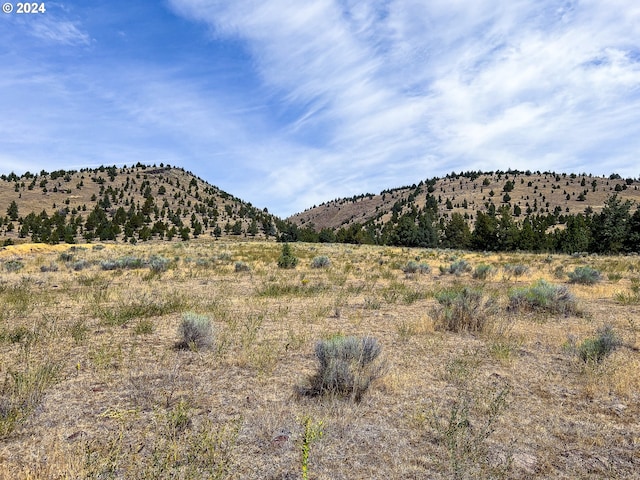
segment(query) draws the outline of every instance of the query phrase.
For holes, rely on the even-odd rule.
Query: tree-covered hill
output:
[[[612,174],[608,177],[550,172],[510,171],[452,173],[443,178],[428,179],[413,185],[384,191],[377,195],[369,194],[334,200],[290,217],[308,239],[340,242],[498,250],[560,251],[571,253],[584,251],[617,253],[640,251],[640,212],[637,207],[640,200],[640,180]]]
[[[272,238],[278,235],[278,229],[284,222],[270,214],[266,208],[261,210],[213,186],[183,169],[164,165],[152,166],[138,164],[130,167],[118,168],[114,166],[79,170],[16,174],[12,173],[0,175],[0,240],[7,244],[22,241],[53,243],[64,242],[71,243],[97,240],[104,241],[108,240],[134,242],[155,239],[170,240],[187,239],[202,236],[226,236]]]

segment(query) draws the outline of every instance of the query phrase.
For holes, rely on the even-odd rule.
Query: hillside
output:
[[[498,209],[506,205],[516,220],[531,214],[559,213],[576,214],[582,213],[589,207],[596,213],[600,212],[608,197],[617,192],[621,199],[628,199],[636,202],[640,201],[640,181],[636,179],[623,179],[614,174],[609,177],[599,177],[586,174],[573,174],[549,172],[526,172],[509,171],[503,172],[449,174],[445,177],[421,181],[415,185],[385,190],[376,195],[369,194],[333,200],[308,209],[289,218],[294,223],[301,226],[312,226],[317,232],[324,228],[336,229],[371,220],[384,224],[390,220],[395,207],[399,215],[413,208],[422,209],[426,206],[428,193],[437,201],[438,215],[447,218],[456,212],[462,214],[472,224],[477,211],[487,212],[492,204]]]
[[[41,172],[37,174],[26,173],[20,176],[13,173],[0,176],[0,241],[10,243],[26,240],[47,243],[70,242],[98,239],[136,242],[153,239],[186,239],[201,236],[245,236],[264,238],[275,236],[281,220],[227,193],[182,169],[163,165],[151,167],[139,164],[128,168],[104,167],[74,171]]]

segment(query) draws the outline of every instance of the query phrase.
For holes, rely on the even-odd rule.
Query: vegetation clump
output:
[[[574,283],[586,285],[593,285],[601,280],[601,274],[599,271],[588,266],[582,267],[576,267],[574,271],[568,273],[570,283]]]
[[[577,353],[580,359],[586,363],[600,363],[622,343],[620,339],[615,333],[612,327],[607,325],[597,331],[597,336],[593,338],[589,338],[584,340],[577,349]]]
[[[318,361],[318,370],[310,379],[310,386],[298,388],[299,394],[307,396],[316,396],[328,394],[352,399],[359,402],[363,395],[368,389],[371,383],[382,375],[382,364],[376,361],[380,355],[382,349],[376,338],[370,337],[358,337],[337,335],[331,338],[319,341],[315,347],[315,354]]]
[[[211,348],[213,344],[213,331],[210,319],[206,316],[197,314],[190,312],[183,314],[182,321],[179,326],[178,331],[179,340],[176,345],[177,348],[182,349],[201,350]]]
[[[326,256],[317,256],[313,258],[311,265],[312,268],[326,268],[330,266],[331,264],[330,259]]]
[[[234,268],[235,272],[239,273],[240,272],[246,272],[250,271],[250,269],[249,265],[244,262],[240,261],[237,261],[234,266]]]
[[[452,274],[458,276],[464,273],[472,271],[471,265],[464,259],[460,259],[455,261],[451,263],[449,267],[440,266],[440,272],[443,274]]]
[[[529,287],[521,288],[512,291],[509,297],[509,304],[508,309],[512,311],[527,311],[545,312],[555,314],[566,314],[577,313],[577,303],[574,297],[566,286],[562,286],[551,284],[541,279]]]
[[[405,274],[416,274],[414,273],[426,274],[430,273],[430,266],[425,263],[419,263],[411,259],[402,269]]]
[[[282,249],[281,254],[278,260],[278,268],[291,269],[296,267],[298,262],[298,258],[294,256],[291,250],[291,246],[287,243],[284,243]]]
[[[455,332],[481,332],[486,328],[490,315],[494,311],[495,302],[491,299],[487,299],[481,290],[464,287],[463,289],[455,288],[448,289],[436,294],[436,299],[440,305],[434,311],[435,322],[436,328],[443,330]]]
[[[7,272],[16,272],[24,268],[24,263],[18,260],[10,260],[6,262],[5,261],[4,267]]]
[[[485,264],[481,264],[475,267],[473,274],[473,278],[481,280],[485,280],[492,275],[495,269],[491,265]]]

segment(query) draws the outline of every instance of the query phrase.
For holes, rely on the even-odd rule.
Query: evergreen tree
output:
[[[476,215],[476,219],[472,236],[472,245],[475,249],[482,250],[495,250],[497,247],[497,221],[495,217],[479,210]]]
[[[471,244],[471,234],[469,226],[462,215],[458,212],[454,212],[451,217],[451,218],[444,228],[444,233],[443,246],[447,248],[464,249],[469,248]]]
[[[598,217],[598,221],[593,223],[592,233],[594,240],[594,247],[597,252],[618,253],[623,250],[629,227],[631,202],[627,200],[623,202],[616,194],[608,198],[602,211]]]
[[[18,207],[17,203],[14,201],[12,201],[9,206],[7,210],[7,214],[10,220],[15,221],[19,219]]]

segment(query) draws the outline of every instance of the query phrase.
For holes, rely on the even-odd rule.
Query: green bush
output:
[[[587,266],[584,267],[576,267],[574,271],[568,273],[570,283],[576,283],[586,285],[593,285],[601,280],[601,275],[599,271]]]
[[[481,264],[477,266],[476,267],[473,274],[473,278],[479,279],[480,280],[484,280],[486,279],[493,274],[494,270],[494,269],[491,265],[485,264]]]
[[[8,272],[16,272],[24,268],[24,263],[18,260],[8,260],[4,265],[5,270]]]
[[[149,258],[148,264],[151,271],[158,273],[164,272],[168,270],[170,264],[170,260],[166,258],[159,256],[154,255]]]
[[[577,304],[575,299],[566,286],[558,286],[547,282],[542,279],[531,286],[514,290],[509,297],[509,304],[508,309],[512,311],[519,311],[523,310],[565,314],[577,313]]]
[[[52,262],[47,266],[48,265],[43,265],[40,267],[40,271],[44,273],[47,272],[57,272],[58,270],[58,265]]]
[[[250,269],[249,265],[244,262],[240,261],[237,261],[235,264],[235,272],[246,272],[250,271]]]
[[[312,268],[326,268],[328,267],[332,264],[327,256],[317,256],[313,258],[311,265]]]
[[[509,277],[513,275],[517,278],[521,276],[526,273],[529,269],[529,267],[524,265],[519,264],[517,265],[507,264],[503,267],[505,274]]]
[[[487,300],[482,291],[465,287],[461,289],[457,288],[447,289],[435,295],[439,305],[434,312],[435,324],[436,328],[449,331],[458,332],[480,332],[484,330],[486,326],[490,315],[494,309],[495,302],[491,299]]]
[[[440,266],[440,270],[441,274],[453,274],[457,276],[467,272],[471,271],[472,269],[471,265],[466,261],[464,259],[460,259],[452,262],[449,267]]]
[[[419,263],[411,259],[402,269],[405,274],[413,274],[417,273],[424,274],[428,274],[430,271],[430,265],[423,263]]]
[[[278,260],[278,268],[291,269],[296,267],[298,262],[298,258],[293,255],[289,243],[283,244],[281,255]]]
[[[90,267],[91,265],[89,261],[82,259],[73,263],[72,267],[74,271],[81,271],[85,269]]]
[[[313,396],[328,394],[350,398],[359,402],[373,380],[380,377],[382,373],[382,364],[376,361],[381,353],[381,347],[376,339],[371,337],[360,338],[352,336],[346,337],[339,335],[326,340],[319,341],[315,347],[315,354],[319,364],[317,372],[310,378],[310,386],[299,388],[299,394]]]
[[[597,337],[585,339],[577,349],[577,353],[581,360],[587,363],[600,363],[621,344],[621,340],[617,336],[613,330],[612,327],[607,325],[597,331]]]
[[[213,331],[210,319],[206,316],[196,314],[191,312],[183,314],[182,321],[178,329],[179,340],[176,346],[176,348],[198,350],[211,348],[213,344]]]

